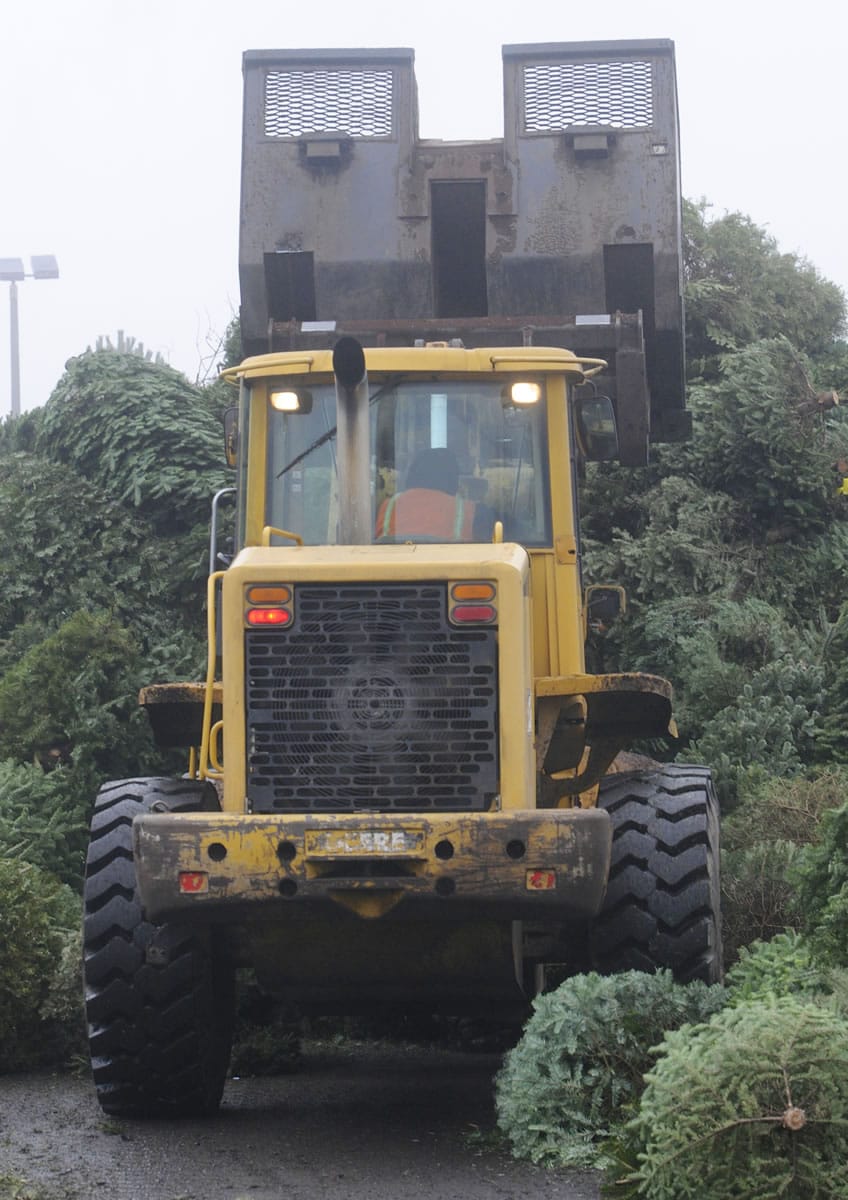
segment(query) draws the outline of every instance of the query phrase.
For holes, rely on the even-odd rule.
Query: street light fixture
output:
[[[28,273],[24,267],[24,261],[19,258],[0,258],[0,281],[10,282],[10,336],[11,358],[11,413],[13,417],[20,416],[20,358],[17,284],[26,278],[43,279],[54,279],[59,277],[59,270],[56,258],[52,255],[35,255],[30,258],[32,270]]]

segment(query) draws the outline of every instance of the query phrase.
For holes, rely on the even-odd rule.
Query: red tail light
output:
[[[289,624],[292,618],[290,610],[275,607],[273,608],[253,608],[248,610],[246,617],[247,623],[252,626],[284,626]]]

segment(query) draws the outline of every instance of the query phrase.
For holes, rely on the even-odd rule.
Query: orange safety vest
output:
[[[383,502],[378,513],[376,525],[376,536],[399,536],[439,538],[449,541],[471,541],[475,508],[474,502],[440,491],[423,488],[413,488],[394,495]]]

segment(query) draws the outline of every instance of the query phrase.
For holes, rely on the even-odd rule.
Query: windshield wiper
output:
[[[308,448],[298,455],[282,468],[275,478],[279,479],[296,466],[316,450],[334,437],[337,431],[337,425],[334,425],[318,437]],[[369,397],[369,408],[382,396],[403,381],[403,377],[399,377],[386,383]]]

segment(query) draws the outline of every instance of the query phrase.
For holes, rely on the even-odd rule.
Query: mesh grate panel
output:
[[[295,592],[296,623],[291,631],[247,631],[248,795],[253,812],[286,811],[402,810],[411,811],[480,810],[488,808],[498,788],[497,651],[496,629],[456,629],[447,623],[445,584],[300,585]]]
[[[642,128],[651,126],[653,120],[651,63],[646,61],[565,63],[529,65],[524,67],[524,129],[529,133],[561,130],[573,125],[599,125],[617,128]]]
[[[375,138],[392,136],[393,73],[389,70],[341,70],[307,70],[273,71],[266,74],[264,132],[267,137],[286,138],[299,137],[305,134],[327,132],[343,132],[352,137]]]

